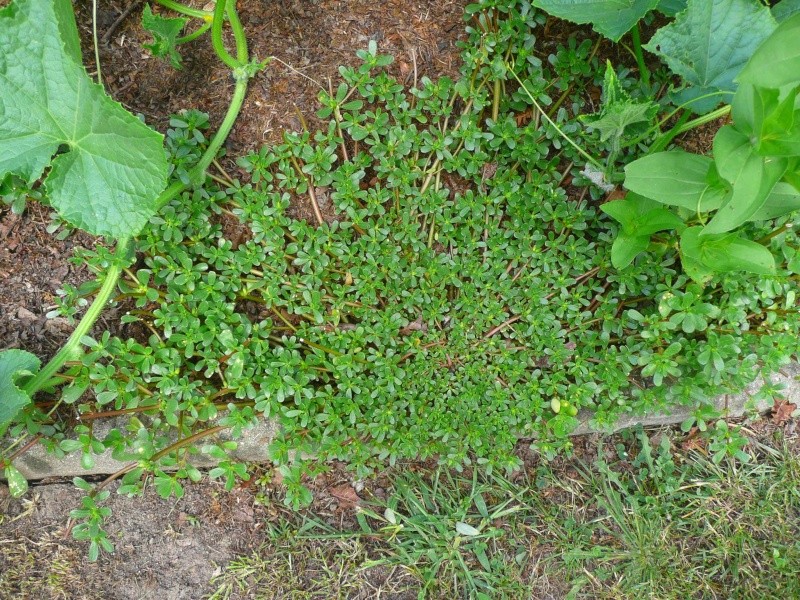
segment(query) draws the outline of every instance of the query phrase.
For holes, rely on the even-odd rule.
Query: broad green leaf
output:
[[[580,24],[591,23],[595,30],[611,40],[616,42],[644,17],[646,13],[653,9],[659,4],[659,0],[533,0],[532,4],[554,16]]]
[[[731,183],[735,183],[740,176],[746,162],[754,154],[754,149],[748,137],[733,126],[728,125],[720,128],[713,141],[713,152],[715,165],[720,176]]]
[[[717,92],[734,92],[736,88],[734,80],[758,47],[775,29],[776,23],[768,8],[750,0],[689,0],[685,11],[679,14],[673,22],[658,30],[645,48],[661,57],[675,74],[683,78],[687,87],[675,95],[675,102],[679,104],[695,100],[690,106],[696,112],[708,112],[728,96],[717,95],[702,99],[700,97]]]
[[[800,192],[788,183],[782,182],[778,182],[760,209],[753,214],[748,221],[761,221],[773,219],[780,217],[795,211],[800,210]]]
[[[660,0],[656,9],[660,12],[668,16],[673,17],[678,13],[685,9],[687,4],[687,0]]]
[[[680,239],[682,256],[686,256],[701,263],[704,268],[717,272],[732,272],[741,271],[759,274],[771,274],[775,272],[775,262],[772,253],[765,247],[753,241],[742,238],[734,233],[718,235],[701,235],[702,228],[698,227],[686,228]]]
[[[28,483],[26,479],[18,469],[12,465],[8,465],[4,470],[4,474],[8,484],[8,489],[12,497],[17,498],[23,496],[28,489]]]
[[[758,47],[738,77],[739,83],[748,83],[758,86],[770,88],[779,88],[789,85],[794,86],[800,84],[800,14],[795,14],[780,24],[768,39]]]
[[[774,17],[779,23],[781,23],[790,17],[795,14],[800,13],[800,0],[782,0],[773,6],[771,10]]]
[[[749,142],[755,144],[759,153],[765,156],[800,156],[800,111],[795,108],[800,88],[784,89],[783,92],[775,88],[761,88],[748,83],[742,83],[736,93],[732,102],[732,114],[736,129],[753,139]]]
[[[719,208],[727,190],[719,186],[709,184],[708,177],[713,162],[711,158],[681,151],[670,151],[657,153],[639,159],[626,166],[625,171],[626,176],[624,186],[631,191],[654,200],[663,204],[683,207],[693,211],[705,212]]]
[[[40,366],[40,361],[36,356],[26,351],[15,349],[11,349],[0,352],[0,432],[1,434],[22,409],[31,402],[31,398],[16,385],[17,381],[20,376],[37,371]]]
[[[640,102],[632,100],[629,94],[623,89],[609,60],[607,64],[604,79],[601,111],[595,114],[582,117],[588,128],[600,131],[602,142],[614,137],[616,148],[628,128],[634,125],[651,121],[657,111],[657,105],[653,102]]]
[[[181,69],[181,55],[177,52],[176,44],[181,32],[188,22],[187,18],[167,18],[153,14],[149,4],[146,4],[142,16],[142,27],[153,35],[154,44],[144,44],[145,48],[149,49],[156,57],[169,59],[172,66],[176,69]]]
[[[622,225],[622,229],[625,234],[631,236],[648,236],[659,231],[670,229],[682,228],[684,224],[679,217],[652,200],[631,192],[624,199],[607,202],[600,206],[601,210],[616,220]]]
[[[615,239],[612,245],[611,252],[611,261],[614,268],[620,270],[630,265],[639,254],[647,250],[650,243],[650,235],[637,236],[633,235],[630,236],[621,231]]]
[[[149,128],[106,95],[101,87],[90,80],[83,67],[71,57],[70,42],[63,42],[61,36],[72,37],[68,30],[75,25],[57,21],[57,15],[64,15],[70,0],[17,0],[0,11],[0,170],[0,181],[9,171],[31,183],[42,176],[47,166],[52,166],[44,179],[51,204],[65,220],[96,235],[126,237],[138,233],[155,210],[155,200],[165,187],[167,168],[162,136]],[[67,151],[55,156],[61,148]]]
[[[720,208],[703,230],[703,235],[718,234],[730,231],[746,222],[763,206],[776,184],[786,171],[788,163],[786,159],[777,157],[763,157],[756,154],[753,148],[749,146],[750,151],[733,178],[729,179],[732,185],[732,191],[727,200]]]

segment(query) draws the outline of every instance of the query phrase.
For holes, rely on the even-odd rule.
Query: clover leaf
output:
[[[154,212],[156,199],[165,187],[167,168],[162,136],[149,128],[106,95],[102,87],[93,82],[75,58],[77,31],[74,20],[65,17],[71,13],[70,0],[17,0],[0,11],[0,137],[0,179],[11,172],[32,183],[41,177],[49,166],[44,182],[52,205],[67,222],[97,235],[125,237],[137,234]]]

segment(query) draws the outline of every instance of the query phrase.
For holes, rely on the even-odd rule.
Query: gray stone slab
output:
[[[95,456],[95,465],[90,471],[81,468],[79,455],[75,454],[59,459],[45,452],[41,446],[35,446],[16,460],[14,464],[28,480],[113,474],[132,462],[113,459],[110,452]],[[253,463],[268,463],[267,448],[277,433],[277,424],[270,420],[261,422],[256,426],[243,432],[233,456],[237,460]],[[717,399],[716,404],[726,418],[737,418],[749,412],[766,412],[773,404],[763,400],[750,402],[764,381],[756,381],[740,394],[724,396]],[[658,413],[647,415],[632,415],[621,418],[610,431],[617,431],[637,425],[650,426],[670,425],[682,422],[692,411],[685,407],[678,407],[669,413]],[[783,394],[788,401],[800,406],[800,364],[792,363],[771,376],[773,383],[782,383],[785,387]],[[581,423],[573,435],[598,433],[590,424],[591,412],[578,413]],[[191,462],[197,466],[206,467],[213,466],[215,462],[206,455],[193,455]],[[105,431],[114,426],[121,427],[121,423],[108,423],[104,426],[98,423],[97,428],[105,427]],[[218,439],[228,439],[222,433]],[[100,428],[100,438],[105,433]]]

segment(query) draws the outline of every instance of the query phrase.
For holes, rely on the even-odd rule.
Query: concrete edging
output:
[[[80,464],[80,455],[74,454],[59,459],[48,453],[40,446],[35,446],[12,463],[28,480],[36,480],[82,476],[108,475],[116,472],[136,459],[132,456],[130,461],[121,461],[113,458],[110,452],[95,456],[95,467],[85,471]],[[267,447],[276,435],[278,427],[274,420],[260,422],[256,427],[245,431],[237,441],[238,447],[232,457],[238,460],[253,463],[268,463]],[[637,425],[648,426],[672,425],[681,422],[692,413],[688,407],[676,407],[672,412],[641,416],[630,416],[621,418],[610,431],[599,431],[590,426],[590,413],[579,414],[581,424],[572,435],[583,435],[593,433],[610,433]],[[757,380],[741,393],[717,398],[716,404],[726,418],[736,418],[751,412],[765,412],[772,407],[772,402],[751,400],[764,382]],[[771,376],[773,382],[785,385],[784,396],[788,401],[800,407],[800,364],[793,362]],[[216,461],[204,455],[194,455],[191,462],[199,467],[213,466]],[[107,423],[97,425],[98,429],[104,427],[107,432],[114,425]],[[219,439],[226,439],[223,434]]]

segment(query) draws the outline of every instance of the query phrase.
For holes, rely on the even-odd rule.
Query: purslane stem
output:
[[[130,248],[132,238],[125,238],[118,241],[113,263],[109,266],[105,280],[92,303],[61,350],[31,379],[23,386],[23,390],[30,396],[44,386],[73,355],[75,351],[79,346],[83,337],[87,335],[113,293],[122,270],[122,266]]]

